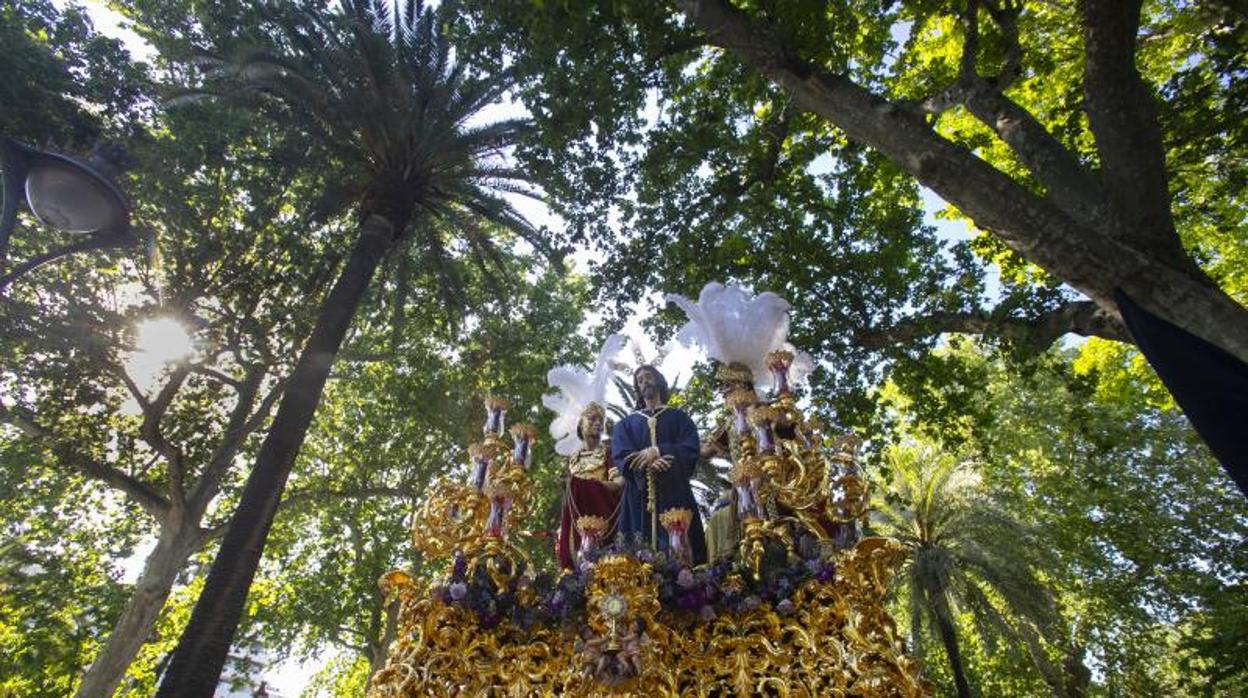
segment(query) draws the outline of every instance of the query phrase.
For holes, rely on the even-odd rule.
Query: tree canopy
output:
[[[376,579],[392,567],[427,573],[410,545],[409,517],[436,476],[463,473],[485,393],[500,393],[518,407],[509,420],[549,423],[539,404],[551,366],[588,361],[599,338],[633,321],[655,291],[694,295],[706,281],[733,281],[778,293],[793,303],[792,341],[820,364],[803,395],[830,422],[863,435],[880,515],[871,526],[914,544],[891,605],[940,693],[1092,695],[1237,695],[1247,691],[1248,507],[1134,347],[1110,299],[1114,288],[1239,357],[1248,356],[1247,15],[1239,3],[970,0],[963,2],[557,2],[445,0],[432,10],[417,3],[197,3],[145,0],[110,3],[155,50],[148,64],[96,30],[81,6],[39,1],[0,5],[0,134],[77,155],[104,139],[123,144],[135,164],[123,180],[145,248],[75,256],[19,279],[0,300],[0,694],[151,695],[167,666],[319,318],[333,311],[340,331],[298,453],[230,653],[233,681],[255,687],[282,660],[320,667],[306,695],[359,695],[394,631]],[[535,460],[542,493],[535,533],[557,526],[559,461],[544,438]],[[180,324],[194,341],[188,355],[160,358],[138,331],[152,319]],[[359,243],[383,230],[350,307],[331,298]],[[66,240],[23,215],[10,256],[21,259]],[[709,372],[699,365],[681,398],[703,424],[712,421]],[[639,324],[659,342],[670,338],[680,315],[660,306]],[[524,221],[514,209],[516,190],[542,198],[555,220]],[[944,526],[941,536],[913,536],[915,519],[932,515]],[[420,94],[446,98],[439,109],[395,109]],[[506,118],[459,119],[500,101]],[[538,560],[551,556],[548,538],[527,541]]]

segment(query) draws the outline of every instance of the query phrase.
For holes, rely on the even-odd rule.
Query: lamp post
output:
[[[0,277],[0,291],[33,269],[70,254],[86,250],[128,246],[137,242],[130,228],[129,203],[112,178],[120,169],[120,151],[98,148],[87,162],[61,155],[37,150],[0,134],[0,172],[3,188],[3,208],[0,212],[0,264],[7,264],[11,235],[16,226],[19,207],[23,201],[40,222],[54,229],[84,235],[81,239],[35,256],[17,265]]]

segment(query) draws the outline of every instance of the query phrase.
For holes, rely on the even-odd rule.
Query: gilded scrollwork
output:
[[[610,556],[596,563],[587,592],[586,619],[582,627],[520,629],[508,622],[486,630],[470,613],[403,586],[402,633],[385,668],[374,676],[370,695],[376,698],[455,695],[713,696],[921,696],[929,693],[892,620],[883,607],[877,585],[899,557],[894,543],[869,537],[840,555],[840,569],[848,572],[827,583],[812,580],[794,592],[788,612],[764,605],[739,615],[724,614],[708,622],[694,622],[659,605],[651,566],[627,556]]]
[[[524,514],[532,497],[527,472],[535,430],[524,425],[511,428],[518,445],[511,452],[501,441],[503,404],[491,404],[484,441],[473,448],[474,475],[466,486],[442,480],[433,487],[413,523],[413,542],[425,555],[450,559],[445,575],[425,584],[398,570],[378,581],[387,599],[399,598],[399,631],[385,666],[371,678],[371,698],[409,698],[417,696],[899,696],[907,698],[931,693],[883,602],[890,580],[904,558],[894,541],[872,537],[832,546],[824,526],[858,521],[866,513],[866,490],[856,466],[856,443],[851,439],[826,443],[786,393],[771,404],[748,407],[751,432],[738,434],[732,480],[740,496],[757,497],[760,505],[743,518],[741,539],[734,559],[694,568],[649,551],[607,552],[582,569],[565,572],[554,589],[538,590],[532,561],[508,539],[509,523]],[[695,512],[671,510],[663,521],[669,533],[679,532]],[[770,365],[779,375],[792,357],[778,356]],[[604,523],[584,516],[579,525],[595,530]],[[748,402],[739,394],[731,408],[743,410]]]

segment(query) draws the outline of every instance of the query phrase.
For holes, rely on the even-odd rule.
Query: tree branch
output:
[[[221,480],[240,450],[247,436],[258,427],[259,422],[251,418],[257,394],[266,373],[265,367],[253,365],[248,368],[243,380],[236,382],[238,386],[237,399],[228,419],[227,425],[207,463],[202,470],[197,482],[188,497],[188,513],[194,521],[199,519],[219,490]],[[271,405],[267,395],[265,402]],[[267,411],[262,403],[261,411]],[[273,392],[281,392],[275,387]]]
[[[1131,342],[1129,334],[1118,319],[1111,316],[1090,301],[1074,301],[1036,317],[1000,316],[991,311],[982,311],[963,313],[935,313],[926,316],[907,318],[887,328],[860,331],[854,336],[857,343],[868,348],[882,348],[948,332],[999,336],[1016,342],[1030,354],[1043,352],[1064,334],[1072,333],[1084,336],[1094,336],[1124,342]]]
[[[111,366],[112,370],[120,379],[125,387],[144,413],[150,408],[150,402],[146,395],[123,367],[119,366]]]
[[[43,442],[57,457],[63,466],[104,483],[121,492],[157,520],[164,520],[170,509],[169,501],[148,484],[105,463],[100,462],[83,453],[71,444],[58,438],[52,431],[40,425],[28,411],[16,406],[9,408],[0,403],[0,420],[17,428],[28,437]]]
[[[957,15],[964,27],[964,38],[959,63],[959,73],[954,82],[933,95],[917,101],[918,112],[922,114],[940,114],[957,105],[965,104],[969,93],[974,90],[989,90],[1001,94],[1021,76],[1022,49],[1018,31],[1017,19],[1022,9],[1021,2],[1006,0],[1003,4],[993,0],[967,0],[966,8]],[[978,70],[978,59],[980,31],[979,24],[979,8],[983,6],[1000,30],[1006,43],[1005,60],[1001,69],[995,76],[981,76]],[[916,104],[911,102],[902,106],[913,108]]]
[[[966,7],[962,17],[964,28],[964,38],[959,68],[959,81],[972,81],[978,79],[979,75],[976,67],[979,41],[979,25],[978,20],[980,1],[976,0],[967,0]]]
[[[415,492],[395,487],[362,487],[343,490],[305,490],[292,493],[284,497],[278,505],[278,512],[290,509],[296,509],[320,501],[331,499],[347,499],[371,497],[382,497],[400,499],[415,499]],[[217,540],[223,536],[228,526],[228,520],[214,526],[201,529],[201,534],[205,536],[205,540]]]
[[[1017,21],[1022,4],[1009,1],[983,0],[983,6],[1003,34],[1007,45],[1005,62],[1000,72],[994,77],[981,77],[976,67],[979,33],[978,11],[981,0],[968,0],[966,11],[961,16],[965,33],[959,76],[954,83],[935,95],[920,102],[921,112],[929,114],[938,114],[956,105],[963,105],[981,122],[991,129],[1009,146],[1062,210],[1083,225],[1106,229],[1116,225],[1115,219],[1107,214],[1107,201],[1098,181],[1079,161],[1075,154],[1061,144],[1031,113],[1002,93],[1021,73],[1021,50]]]
[[[211,378],[236,390],[241,390],[242,386],[241,382],[209,367],[201,365],[196,365],[191,368],[193,373]]]
[[[750,17],[724,0],[676,0],[678,4],[692,20],[706,31],[711,42],[726,48],[791,93],[798,105],[823,117],[841,129],[849,138],[873,147],[961,211],[982,229],[993,231],[1008,246],[1042,267],[1062,270],[1061,278],[1107,307],[1113,307],[1112,288],[1123,273],[1121,262],[1132,261],[1130,252],[1114,249],[1102,235],[1090,234],[1054,204],[1034,194],[962,146],[943,137],[909,111],[891,103],[847,78],[796,58],[787,52],[784,36],[770,27],[756,25]]]
[[[872,147],[898,167],[957,208],[979,228],[991,233],[1009,248],[1091,298],[1108,313],[1118,315],[1114,294],[1118,289],[1171,322],[1218,345],[1244,360],[1248,360],[1248,311],[1215,286],[1197,268],[1185,268],[1173,255],[1159,256],[1099,229],[1082,225],[1050,199],[1043,198],[961,145],[937,134],[921,116],[870,91],[846,77],[799,57],[789,44],[784,32],[764,21],[757,20],[725,0],[675,0],[689,19],[706,33],[710,43],[724,48],[790,93],[798,106],[818,115],[840,129],[848,138]],[[1180,250],[1180,260],[1192,261]]]
[[[260,428],[260,427],[268,417],[274,406],[283,393],[289,380],[289,378],[277,382],[270,391],[262,400],[260,406],[252,415],[245,427],[246,432],[250,433]]]
[[[998,92],[1003,92],[1022,75],[1022,49],[1018,27],[1018,19],[1023,7],[1023,0],[984,0],[984,6],[1002,34],[1005,44],[1005,59],[1001,69],[996,76],[988,79]]]
[[[185,504],[185,458],[181,449],[166,439],[161,429],[161,422],[173,400],[191,371],[190,364],[182,363],[174,369],[168,380],[154,399],[146,405],[141,404],[144,415],[143,422],[140,427],[140,435],[155,451],[163,456],[168,464],[170,479],[170,499],[173,504],[180,507]]]
[[[1142,0],[1081,0],[1084,30],[1085,66],[1084,85],[1085,107],[1100,159],[1103,183],[1117,214],[1128,223],[1132,244],[1167,258],[1186,260],[1173,223],[1165,162],[1165,152],[1153,95],[1136,68],[1135,51]]]
[[[1076,156],[1056,139],[1031,113],[983,80],[958,93],[963,105],[981,122],[993,130],[1011,149],[1048,193],[1056,205],[1082,225],[1109,230],[1119,227],[1116,221],[1107,211],[1107,202],[1099,181],[1081,164]]]

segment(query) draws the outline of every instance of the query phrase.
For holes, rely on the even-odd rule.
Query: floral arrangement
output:
[[[647,547],[616,543],[591,552],[576,571],[567,571],[557,577],[544,571],[528,577],[521,569],[501,591],[482,569],[470,575],[463,557],[456,559],[446,580],[432,589],[433,596],[445,604],[458,606],[473,612],[482,628],[493,628],[505,620],[525,631],[537,626],[557,627],[581,624],[586,614],[586,590],[593,574],[593,563],[606,556],[626,554],[650,565],[663,609],[679,622],[707,622],[723,614],[742,614],[767,604],[782,615],[793,612],[792,595],[807,582],[829,583],[835,580],[836,566],[814,536],[802,535],[793,556],[777,551],[756,578],[747,567],[730,557],[693,568],[663,552],[656,552]]]

